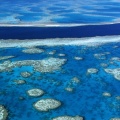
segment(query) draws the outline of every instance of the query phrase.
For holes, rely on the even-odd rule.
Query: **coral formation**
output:
[[[15,57],[13,56],[0,56],[0,60],[4,60],[9,59]]]
[[[106,97],[111,97],[111,94],[108,92],[104,92],[102,95]]]
[[[53,72],[55,70],[59,70],[62,65],[66,62],[66,59],[52,58],[46,58],[48,59],[38,60],[30,60],[16,61],[15,62],[5,61],[5,62],[0,64],[0,72],[10,71],[14,68],[16,67],[27,66],[33,66],[34,70],[40,72]],[[25,73],[21,73],[21,74],[23,77],[27,77],[30,76],[30,73],[26,72]]]
[[[113,69],[104,69],[105,71],[106,72],[113,75],[115,79],[120,80],[120,68],[117,68]]]
[[[27,82],[24,80],[15,80],[13,81],[17,84],[25,84]]]
[[[54,120],[83,120],[83,117],[77,116],[74,117],[65,115],[66,116],[62,116],[54,118],[52,119]]]
[[[40,89],[34,88],[36,89],[31,89],[27,91],[27,93],[29,96],[36,97],[40,96],[44,94],[44,91]]]
[[[30,47],[32,48],[28,48],[21,51],[24,53],[33,54],[37,53],[41,53],[45,51],[42,49],[37,48],[33,47]]]
[[[94,68],[89,68],[87,71],[87,73],[92,74],[99,72],[98,71],[98,69]]]
[[[0,105],[0,120],[6,120],[8,115],[8,113],[4,106]]]
[[[47,112],[49,110],[59,108],[57,107],[61,106],[61,102],[57,100],[53,99],[49,99],[51,98],[48,99],[44,99],[40,100],[33,104],[35,105],[32,106],[35,106],[33,107],[39,111],[46,111]]]

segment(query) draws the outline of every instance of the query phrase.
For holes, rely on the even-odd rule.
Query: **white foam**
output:
[[[120,42],[120,35],[117,35],[113,36],[98,36],[94,37],[78,38],[57,38],[51,39],[53,38],[49,39],[36,39],[28,40],[30,39],[22,40],[17,40],[19,39],[13,40],[12,39],[6,40],[2,40],[1,38],[0,43],[0,48],[13,47],[29,47],[42,46],[46,45],[44,46],[55,46],[70,45],[74,45],[78,46],[83,45],[92,46],[96,46],[101,45],[106,43],[115,42]]]
[[[15,24],[11,23],[0,23],[0,27],[75,27],[82,26],[97,25],[106,25],[119,24],[120,22],[120,20],[118,18],[114,19],[112,22],[108,22],[94,23],[51,23],[51,21],[47,21],[46,23],[42,22],[30,23],[32,22],[22,23],[13,23]],[[41,20],[44,21],[46,20]]]

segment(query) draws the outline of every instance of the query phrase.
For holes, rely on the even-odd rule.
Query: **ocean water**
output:
[[[102,44],[101,43],[97,44],[90,43],[86,45],[55,45],[57,46],[39,45],[35,48],[45,50],[41,53],[26,53],[22,51],[28,49],[35,47],[20,47],[18,42],[15,47],[9,47],[9,44],[13,45],[15,41],[11,42],[7,41],[9,42],[8,47],[1,46],[0,51],[0,56],[4,57],[7,56],[15,56],[12,58],[0,59],[0,69],[5,61],[10,61],[13,65],[16,61],[35,60],[46,60],[50,58],[57,58],[61,59],[65,59],[67,61],[59,68],[61,69],[54,70],[50,72],[41,72],[35,71],[33,64],[29,65],[17,66],[12,66],[10,71],[6,71],[7,69],[7,65],[5,70],[0,70],[0,81],[1,85],[0,90],[0,104],[4,105],[8,112],[8,120],[51,120],[56,117],[61,116],[69,115],[70,116],[74,116],[78,115],[84,118],[84,120],[109,120],[112,118],[120,118],[120,91],[119,87],[120,85],[120,81],[111,74],[105,72],[105,69],[113,69],[120,68],[120,53],[119,55],[120,47],[120,42],[109,42]],[[35,102],[45,98],[45,99],[50,98],[58,100],[62,103],[61,106],[56,109],[50,110],[46,112],[39,111],[34,108],[33,105]],[[39,97],[32,97],[27,94],[27,91],[34,88],[38,88],[44,91],[43,95]],[[28,77],[24,77],[20,74],[23,72],[28,72],[32,75]],[[98,70],[96,73],[89,73],[87,69],[94,68]],[[25,80],[25,84],[16,84],[15,80]],[[106,91],[111,96],[103,95]],[[24,45],[28,45],[30,41],[26,44],[24,41]],[[74,81],[74,78],[77,78],[77,81]],[[82,59],[76,59],[80,57]]]
[[[120,0],[101,0],[70,0],[69,1],[63,0],[19,0],[15,1],[5,0],[0,0],[0,77],[0,120],[120,120],[120,21]],[[36,108],[36,103],[40,103],[38,105]],[[41,90],[44,93],[40,93]],[[33,91],[29,93],[32,89]],[[39,92],[35,90],[39,90]]]
[[[109,4],[107,0],[102,1],[96,0],[87,0],[83,1],[75,0],[76,1],[70,0],[66,2],[66,0],[57,1],[55,0],[51,0],[51,2],[48,0],[40,1],[42,0],[34,0],[36,1],[28,0],[30,1],[24,0],[13,1],[5,0],[1,0],[1,2],[0,13],[4,13],[4,15],[0,14],[0,24],[4,24],[8,25],[13,24],[11,25],[17,24],[15,25],[22,24],[29,24],[31,23],[32,25],[51,24],[65,24],[65,23],[69,24],[73,23],[74,24],[78,23],[79,24],[98,24],[115,23],[119,22],[119,18],[120,18],[119,14],[120,8],[120,4],[119,0],[109,0]],[[13,6],[14,7],[9,7],[9,6]]]
[[[120,35],[120,24],[118,23],[119,24],[97,25],[81,26],[77,26],[69,27],[71,26],[63,27],[65,26],[57,27],[25,27],[27,26],[19,27],[0,27],[0,39],[6,40],[11,39],[17,39],[21,40],[30,39],[37,39],[58,38],[81,38],[88,37],[103,36],[116,35]]]

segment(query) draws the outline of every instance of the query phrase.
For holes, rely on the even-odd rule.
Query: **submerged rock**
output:
[[[113,57],[112,56],[111,61],[120,61],[120,58],[118,57]]]
[[[49,110],[59,108],[57,107],[61,106],[61,102],[57,100],[53,99],[43,99],[38,101],[33,105],[36,110],[41,111],[46,111],[47,112]]]
[[[83,58],[81,57],[74,57],[75,60],[83,60]]]
[[[0,72],[10,71],[14,68],[16,67],[27,66],[33,66],[35,71],[42,72],[52,72],[56,70],[59,70],[62,65],[65,64],[66,60],[66,59],[53,58],[51,57],[52,58],[48,58],[41,60],[28,60],[18,61],[12,62],[8,61],[10,62],[6,61],[8,62],[5,61],[4,63],[0,64]],[[27,76],[27,73],[26,73],[24,74],[23,75],[23,76]]]
[[[54,118],[51,120],[83,120],[83,117],[77,116],[74,117],[70,116],[62,116]]]
[[[87,73],[92,74],[94,74],[98,72],[98,69],[94,68],[89,68],[87,71]]]
[[[56,50],[52,51],[48,53],[50,55],[54,55],[56,52]]]
[[[65,90],[69,92],[73,92],[74,89],[71,87],[66,87]]]
[[[77,77],[73,77],[75,78],[72,78],[72,82],[76,83],[80,83],[80,81]]]
[[[106,72],[113,75],[115,79],[120,80],[120,68],[115,68],[117,69],[104,69],[105,71]]]
[[[111,97],[111,94],[109,92],[105,92],[104,91],[103,96],[107,97]]]
[[[119,100],[120,100],[120,96],[116,96],[116,99]]]
[[[105,69],[104,68],[105,72],[112,74],[113,74],[113,69]]]
[[[33,47],[34,48],[30,48],[22,50],[23,53],[33,54],[37,53],[41,53],[45,51],[42,49],[37,48]]]
[[[99,54],[94,54],[94,57],[97,59],[106,59],[106,56],[105,55],[107,54],[103,53],[97,53]]]
[[[120,120],[120,118],[112,118],[109,120]]]
[[[11,64],[11,61],[7,60],[9,61],[4,61],[4,62],[0,64],[0,72],[2,72],[9,71],[7,72],[12,71],[12,67],[13,68],[10,64]]]
[[[55,70],[59,70],[61,66],[65,63],[66,59],[52,58],[48,58],[50,59],[41,60],[40,64],[37,66],[35,66],[35,70],[41,72],[53,72]]]
[[[99,64],[103,67],[107,67],[109,65],[105,63],[103,63]]]
[[[21,76],[26,78],[31,76],[31,73],[29,72],[21,72]]]
[[[118,74],[118,71],[115,75],[114,73],[114,78],[118,80],[120,80],[120,71]]]
[[[40,89],[35,88],[35,89],[28,90],[27,93],[29,96],[37,97],[43,95],[44,93],[44,91]]]
[[[24,80],[15,80],[13,81],[17,84],[25,84],[27,82]]]
[[[58,56],[62,56],[61,57],[66,55],[64,54],[58,54]]]
[[[8,113],[4,106],[0,105],[0,120],[7,120]]]
[[[20,95],[19,100],[25,100],[25,98],[21,96]]]

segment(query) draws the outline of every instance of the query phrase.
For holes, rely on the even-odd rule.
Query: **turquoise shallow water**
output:
[[[36,47],[45,51],[38,54],[33,54],[23,53],[22,50],[27,48],[0,48],[0,56],[15,56],[12,58],[4,60],[0,60],[0,65],[9,60],[12,62],[28,60],[40,60],[47,59],[52,57],[53,58],[66,59],[66,62],[58,70],[54,70],[51,72],[38,72],[33,69],[33,65],[17,67],[13,67],[11,71],[7,72],[7,71],[0,72],[0,104],[4,105],[8,112],[8,120],[51,120],[56,117],[65,115],[74,116],[78,115],[84,117],[85,120],[110,120],[110,118],[120,117],[120,99],[117,98],[120,97],[120,91],[119,87],[120,85],[120,81],[114,78],[114,76],[105,72],[105,68],[115,69],[116,68],[120,68],[120,61],[111,59],[115,57],[120,58],[120,53],[119,55],[120,47],[120,43],[108,43],[103,45],[90,47],[91,46],[73,46],[75,45],[67,46],[55,46],[51,47],[45,46]],[[46,112],[42,112],[38,111],[33,107],[33,103],[44,98],[52,98],[57,100],[61,102],[61,106],[56,109],[50,110]],[[39,97],[31,97],[25,92],[33,88],[37,88],[41,89],[46,93]],[[26,71],[32,75],[26,78],[22,77],[20,72],[25,72]],[[13,81],[19,79],[27,81],[25,84],[17,84]],[[94,68],[99,71],[96,73],[89,73],[86,71],[90,68]],[[112,95],[110,96],[104,96],[103,93],[106,92]],[[82,60],[75,59],[76,57],[83,58]],[[76,77],[78,81],[72,81]],[[100,64],[104,62],[104,65]]]

